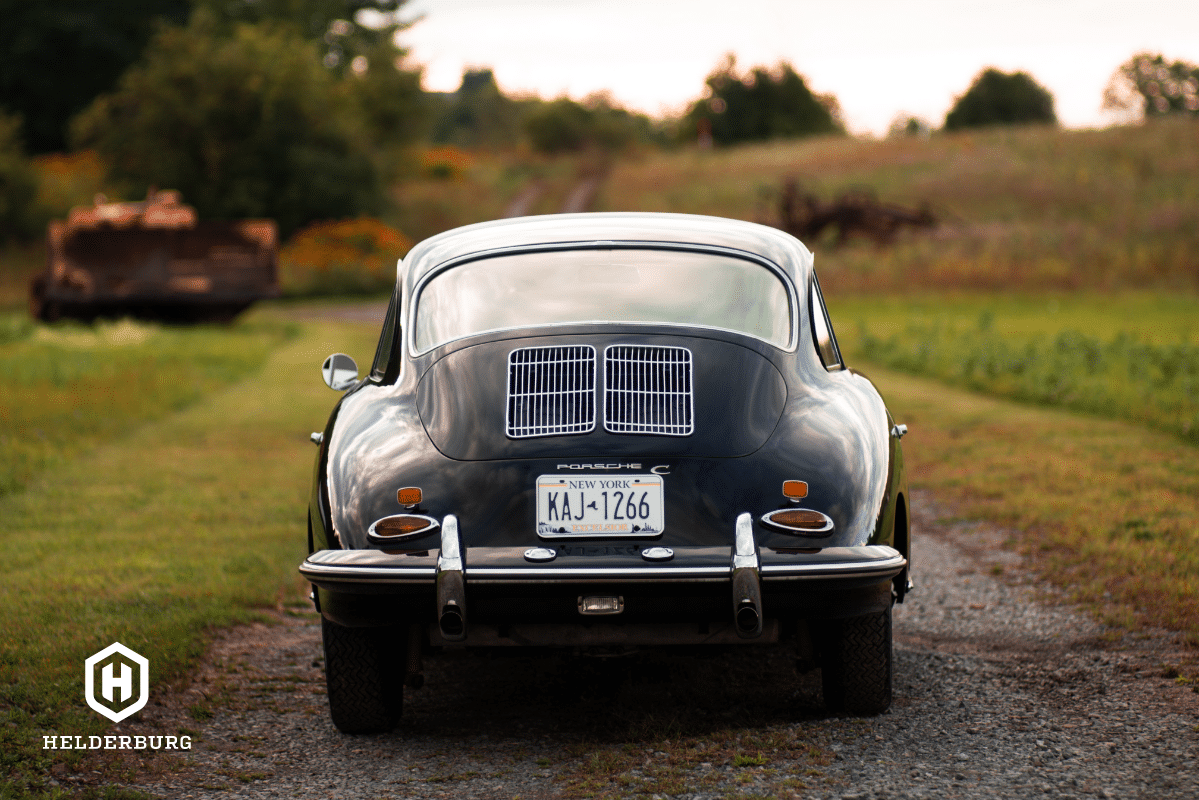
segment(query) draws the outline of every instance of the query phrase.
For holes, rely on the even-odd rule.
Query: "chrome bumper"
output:
[[[469,583],[621,583],[647,581],[658,582],[730,582],[733,574],[732,555],[724,565],[688,564],[687,548],[676,548],[675,558],[669,563],[647,563],[638,557],[629,557],[627,565],[607,566],[536,564],[525,562],[520,548],[507,549],[473,548],[468,552],[476,559],[463,558],[462,576]],[[310,582],[335,591],[353,591],[355,586],[422,585],[433,587],[437,582],[439,556],[436,550],[427,556],[391,555],[379,550],[321,550],[310,555],[299,567],[300,573]],[[899,552],[888,546],[827,547],[815,552],[802,554],[782,553],[764,547],[759,554],[758,572],[762,583],[822,580],[841,578],[890,578],[899,574],[908,562]],[[484,561],[486,565],[472,566],[471,560]]]
[[[468,631],[467,586],[531,586],[535,587],[608,584],[627,594],[640,584],[652,591],[662,584],[714,584],[713,593],[728,592],[732,602],[732,629],[739,641],[758,641],[767,629],[762,596],[767,593],[813,596],[875,586],[898,575],[907,564],[902,554],[888,546],[839,547],[803,550],[795,549],[762,550],[754,539],[752,515],[745,513],[737,517],[732,548],[704,547],[679,548],[561,544],[552,552],[544,548],[463,548],[455,515],[447,515],[442,524],[439,551],[323,550],[311,554],[300,567],[301,574],[320,589],[347,595],[394,594],[419,595],[431,589],[436,593],[437,622],[430,636],[448,643],[485,642],[484,629]],[[613,641],[624,641],[630,631],[622,629]],[[527,631],[520,635],[531,642],[538,637]],[[655,626],[653,636],[661,636],[660,626]],[[778,635],[773,626],[767,639]],[[675,639],[688,637],[676,631]],[[699,638],[712,639],[710,631]]]

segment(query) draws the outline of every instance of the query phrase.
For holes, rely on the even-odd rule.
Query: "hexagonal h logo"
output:
[[[146,705],[149,695],[149,661],[117,641],[85,660],[85,699],[91,708],[115,723],[119,722],[140,710]],[[100,673],[100,697],[96,696],[96,672]],[[135,686],[139,688],[137,695],[133,697]]]

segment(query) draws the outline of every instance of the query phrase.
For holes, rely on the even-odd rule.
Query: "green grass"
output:
[[[1193,297],[1147,294],[1074,294],[1026,295],[941,294],[910,297],[829,297],[830,310],[849,364],[875,378],[897,420],[911,426],[904,448],[912,486],[928,490],[962,515],[1012,527],[1016,545],[1032,556],[1044,574],[1115,625],[1134,628],[1147,624],[1183,632],[1188,641],[1199,646],[1199,443],[1199,321]],[[983,396],[978,392],[1024,401],[1021,405]],[[1089,412],[1079,415],[1038,405]]]
[[[0,782],[0,797],[37,789],[54,760],[77,763],[78,753],[40,750],[42,733],[89,735],[109,726],[83,702],[83,659],[112,641],[120,641],[150,659],[153,686],[182,678],[202,653],[211,629],[247,619],[256,607],[274,606],[300,592],[302,583],[295,570],[305,551],[304,513],[314,452],[307,434],[321,428],[336,398],[322,383],[318,367],[328,352],[348,352],[366,364],[378,332],[371,326],[310,323],[290,340],[273,339],[274,350],[256,373],[222,389],[208,383],[202,400],[95,445],[34,478],[25,489],[0,498],[0,603],[6,609],[0,623]],[[212,337],[226,361],[238,365],[240,345],[252,343],[255,330],[283,327],[265,311],[246,320],[247,330],[195,332],[200,338]],[[164,383],[192,383],[192,366],[181,352],[176,358],[143,362],[143,369]],[[115,383],[112,390],[136,392],[139,384]]]
[[[1174,433],[1193,442],[1199,442],[1199,316],[1194,298],[1188,296],[1067,294],[1046,296],[960,295],[901,298],[829,298],[846,356],[1001,396],[1140,422]]]
[[[216,389],[234,382],[260,367],[272,349],[294,332],[294,327],[272,320],[245,321],[229,328],[210,326],[174,328],[125,320],[88,326],[66,323],[49,326],[32,323],[23,313],[0,314],[0,450],[0,497],[20,490],[37,474],[66,465],[80,453],[149,421],[183,408]]]
[[[896,420],[909,425],[904,451],[911,487],[928,491],[956,517],[988,520],[1010,529],[1013,545],[1028,554],[1039,571],[1079,602],[1089,605],[1109,624],[1134,629],[1149,625],[1181,632],[1192,646],[1199,646],[1199,463],[1195,447],[1173,435],[1130,423],[1009,402],[858,362],[858,366],[880,387]],[[920,564],[913,568],[919,588]]]

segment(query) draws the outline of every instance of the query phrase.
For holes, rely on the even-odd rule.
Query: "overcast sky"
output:
[[[505,92],[530,92],[549,98],[565,94],[577,99],[605,89],[622,105],[656,115],[680,111],[703,92],[703,79],[732,51],[742,68],[788,60],[816,92],[836,94],[852,132],[883,133],[898,113],[916,114],[939,126],[953,101],[984,66],[1027,71],[1054,94],[1059,120],[1071,127],[1100,126],[1112,120],[1100,111],[1103,89],[1114,70],[1136,52],[1148,51],[1199,63],[1199,0],[734,0],[409,0],[402,16],[424,18],[400,37],[414,62],[424,65],[426,90],[456,90],[464,67],[490,66]]]

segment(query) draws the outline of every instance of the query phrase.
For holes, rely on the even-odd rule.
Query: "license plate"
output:
[[[657,536],[664,531],[663,477],[658,475],[575,475],[542,475],[537,478],[537,533],[544,538],[575,536]]]

